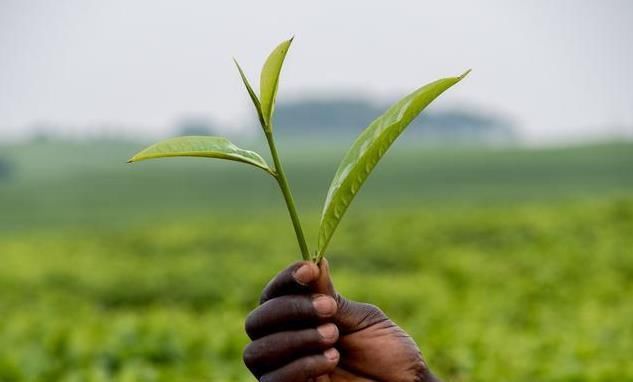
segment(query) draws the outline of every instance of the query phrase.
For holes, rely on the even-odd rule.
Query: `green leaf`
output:
[[[260,95],[261,109],[266,128],[270,129],[277,91],[280,73],[285,57],[294,37],[283,42],[276,47],[268,57],[262,69],[260,80]]]
[[[223,159],[241,162],[253,165],[264,170],[272,175],[275,174],[262,157],[255,152],[242,149],[236,146],[224,137],[204,136],[184,136],[164,140],[146,148],[132,157],[128,163],[151,159],[171,157],[202,157]]]
[[[264,118],[263,116],[260,102],[250,84],[246,76],[238,62],[234,57],[234,62],[238,70],[242,80],[252,101],[254,105],[257,112],[260,123],[265,126]]]
[[[317,259],[322,258],[335,230],[353,199],[375,166],[396,139],[419,113],[436,98],[446,90],[464,78],[469,72],[469,70],[460,76],[441,79],[423,86],[391,106],[386,112],[371,123],[359,136],[348,151],[341,162],[329,188],[321,218],[316,255]]]

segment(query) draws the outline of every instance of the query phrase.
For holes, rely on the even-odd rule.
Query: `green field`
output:
[[[337,288],[348,297],[377,304],[417,340],[434,371],[446,381],[633,381],[633,144],[609,144],[560,149],[420,149],[404,144],[388,154],[357,198],[332,242],[329,255]],[[242,366],[240,352],[248,340],[242,330],[244,316],[254,307],[263,284],[283,266],[300,258],[290,224],[275,185],[260,171],[243,166],[197,159],[122,164],[142,144],[45,143],[0,147],[0,156],[14,165],[0,184],[0,381],[206,381],[221,382],[253,380]],[[281,145],[311,243],[317,230],[319,208],[344,147],[323,148],[309,153],[291,152]]]

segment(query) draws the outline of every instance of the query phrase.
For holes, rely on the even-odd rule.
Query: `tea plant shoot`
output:
[[[275,179],[283,196],[297,239],[303,259],[318,262],[322,259],[337,227],[352,201],[374,168],[392,144],[413,120],[434,100],[445,91],[463,79],[470,71],[466,71],[461,76],[444,78],[422,86],[397,102],[368,126],[359,136],[344,156],[331,182],[322,211],[316,248],[312,254],[308,248],[290,186],[284,171],[275,143],[273,131],[273,118],[280,75],[284,60],[293,40],[292,38],[278,45],[267,58],[261,71],[258,96],[252,87],[239,63],[234,60],[245,87],[253,104],[268,145],[273,162],[272,167],[256,152],[239,148],[224,137],[206,136],[188,136],[166,139],[144,149],[129,159],[129,163],[158,158],[175,157],[200,157],[224,159],[245,163],[260,168]]]

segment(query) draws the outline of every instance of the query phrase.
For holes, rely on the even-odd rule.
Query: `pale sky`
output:
[[[0,0],[0,138],[19,135],[35,124],[53,123],[81,133],[101,125],[124,126],[132,133],[164,134],[175,121],[185,116],[210,116],[230,128],[244,123],[253,111],[230,58],[237,57],[257,87],[259,70],[268,52],[283,39],[296,35],[285,66],[279,93],[280,102],[308,93],[355,92],[377,99],[392,99],[439,77],[456,75],[471,67],[471,76],[441,98],[433,108],[468,105],[507,114],[517,120],[528,137],[536,138],[610,135],[617,131],[633,134],[633,0],[562,1],[544,0],[434,1],[379,1],[357,0],[293,1],[93,0]]]

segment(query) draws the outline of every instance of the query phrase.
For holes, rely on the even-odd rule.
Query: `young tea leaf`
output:
[[[127,162],[130,163],[151,159],[171,157],[203,157],[224,159],[246,163],[255,166],[264,170],[274,176],[275,172],[270,168],[262,157],[255,152],[242,149],[236,146],[224,137],[204,136],[184,136],[164,140],[148,147],[135,155]]]
[[[255,107],[256,111],[258,115],[258,118],[262,127],[265,126],[264,118],[263,116],[260,102],[256,94],[252,88],[246,76],[241,67],[236,59],[233,59],[235,64],[236,65],[242,80],[253,103]]]
[[[446,90],[464,78],[469,72],[469,70],[460,76],[441,79],[423,86],[391,106],[386,112],[371,123],[359,136],[348,151],[341,162],[329,188],[321,218],[316,254],[317,260],[322,258],[335,230],[353,199],[375,166],[394,141],[418,114],[436,98]]]
[[[278,45],[268,57],[262,69],[260,80],[260,98],[262,113],[265,125],[269,129],[270,129],[277,91],[280,73],[285,57],[293,39],[291,38]]]

